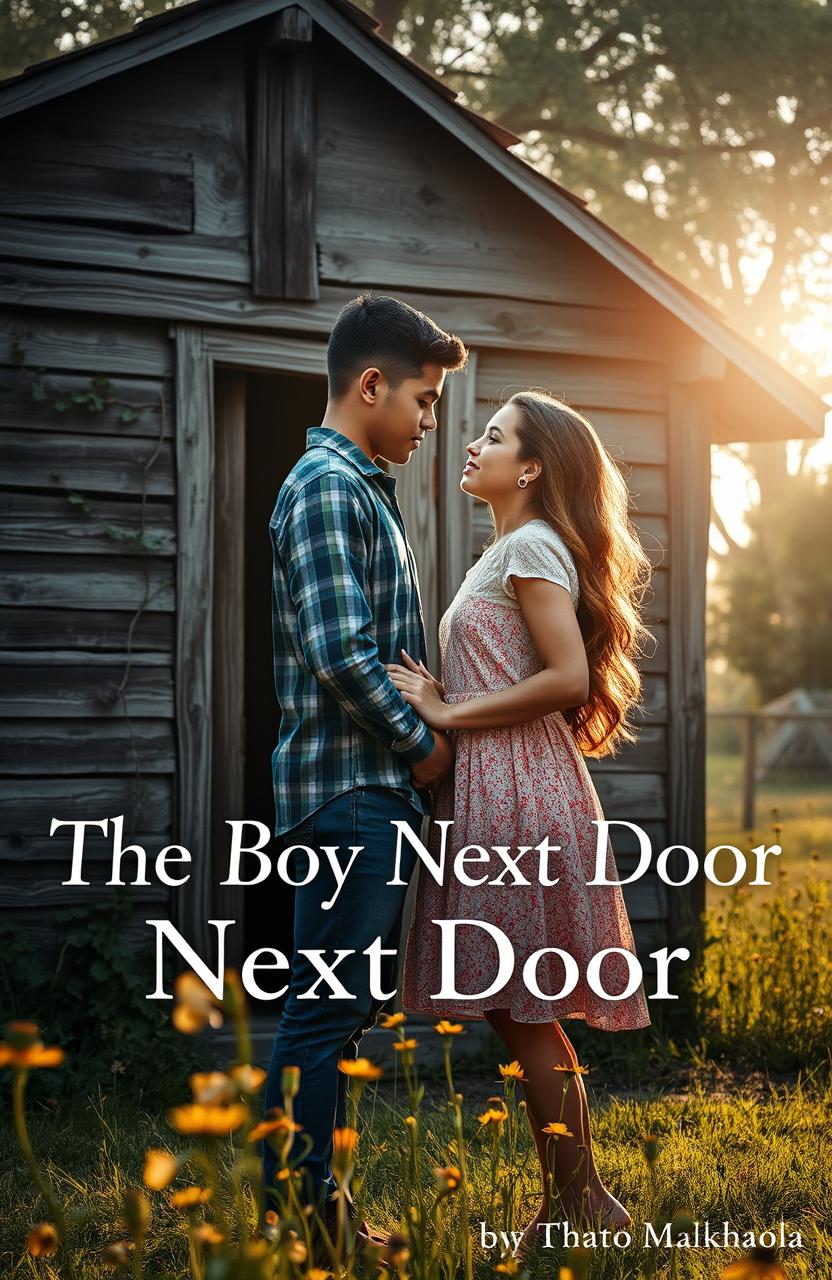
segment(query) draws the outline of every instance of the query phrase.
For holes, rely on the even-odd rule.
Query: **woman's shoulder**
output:
[[[552,564],[555,568],[553,579],[567,585],[575,602],[579,594],[579,580],[573,557],[563,538],[545,518],[534,518],[501,538],[504,573],[515,571],[510,566],[527,567],[527,576],[535,576],[534,567]],[[547,573],[540,576],[551,576]]]
[[[566,543],[562,537],[545,518],[534,518],[507,534],[502,540],[506,552],[511,548],[519,546],[542,547],[554,552],[559,558],[574,569],[574,559]]]

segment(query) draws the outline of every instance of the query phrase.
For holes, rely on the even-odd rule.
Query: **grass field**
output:
[[[691,990],[690,1020],[673,1031],[607,1037],[577,1025],[574,1038],[582,1062],[588,1063],[593,1130],[601,1176],[633,1214],[632,1243],[592,1250],[588,1280],[714,1280],[744,1249],[644,1247],[645,1222],[660,1228],[678,1213],[721,1230],[799,1232],[802,1247],[780,1252],[786,1280],[824,1280],[832,1275],[832,1076],[832,925],[829,914],[831,816],[817,816],[818,796],[802,790],[778,814],[783,871],[770,890],[717,890],[711,896],[704,966]],[[165,1113],[123,1090],[117,1073],[106,1090],[82,1090],[74,1097],[53,1085],[36,1089],[27,1109],[32,1147],[72,1226],[74,1277],[52,1257],[31,1257],[26,1233],[48,1213],[25,1168],[15,1141],[4,1080],[0,1096],[0,1276],[47,1280],[187,1280],[327,1280],[283,1253],[276,1271],[263,1261],[193,1251],[197,1217],[210,1225],[238,1215],[252,1231],[256,1221],[251,1162],[239,1164],[230,1138],[203,1141],[218,1183],[212,1203],[185,1212],[169,1205],[170,1191],[214,1176],[191,1164],[164,1191],[146,1191],[151,1209],[141,1268],[135,1250],[121,1267],[110,1266],[102,1250],[125,1237],[125,1197],[142,1187],[144,1155],[150,1147],[176,1152],[195,1145],[169,1127]],[[481,1222],[494,1231],[520,1228],[536,1209],[540,1181],[525,1123],[508,1097],[513,1122],[485,1128],[479,1119],[490,1098],[504,1089],[496,1065],[506,1058],[494,1044],[473,1057],[454,1084],[464,1098],[455,1114],[441,1072],[423,1070],[424,1097],[401,1087],[402,1055],[385,1051],[382,1081],[364,1091],[359,1120],[357,1187],[368,1217],[377,1228],[400,1228],[412,1204],[425,1253],[400,1271],[414,1280],[464,1280],[464,1241],[471,1239],[474,1280],[512,1273],[511,1264],[479,1245]],[[713,825],[721,811],[720,787],[734,795],[731,758],[709,760],[709,844],[727,841],[745,849],[775,837],[767,814],[755,834]],[[437,1217],[433,1168],[461,1163],[466,1161],[467,1213],[458,1191]],[[529,1280],[558,1280],[559,1268],[579,1261],[565,1253],[555,1236],[556,1247],[541,1251],[528,1269]],[[658,1155],[648,1161],[645,1135],[655,1136]],[[251,1116],[259,1116],[259,1100],[251,1098]],[[763,1273],[751,1269],[746,1280],[763,1280]]]
[[[792,780],[762,783],[758,785],[754,831],[742,831],[740,824],[740,806],[742,761],[739,755],[709,753],[706,762],[707,809],[706,816],[708,849],[720,844],[731,844],[746,852],[763,841],[766,845],[780,843],[783,853],[769,864],[774,871],[779,865],[794,884],[810,877],[832,879],[832,779],[826,784]],[[708,902],[715,903],[724,898],[725,891],[708,883]],[[761,902],[772,896],[776,889],[754,888],[755,900]],[[720,874],[727,875],[728,862],[716,864],[725,868]],[[777,824],[783,829],[776,838],[775,828]]]
[[[593,1123],[601,1173],[633,1214],[633,1245],[594,1249],[591,1265],[592,1280],[621,1280],[649,1275],[709,1280],[743,1250],[643,1248],[644,1222],[666,1223],[680,1208],[715,1228],[724,1221],[741,1230],[785,1229],[802,1233],[802,1249],[784,1251],[786,1275],[793,1280],[816,1280],[832,1274],[830,1179],[832,1092],[820,1073],[810,1079],[774,1087],[735,1088],[729,1093],[711,1088],[677,1094],[601,1099],[593,1106]],[[119,1221],[122,1192],[129,1186],[141,1186],[144,1149],[170,1145],[173,1135],[162,1116],[143,1112],[111,1095],[31,1118],[32,1139],[69,1210],[89,1214],[92,1222],[80,1230],[78,1280],[93,1280],[113,1273],[101,1262],[102,1247],[125,1236]],[[480,1131],[473,1105],[466,1113],[470,1190],[470,1222],[477,1279],[494,1275],[499,1256],[479,1248],[480,1221],[498,1229],[504,1224],[500,1190],[510,1178],[516,1227],[536,1208],[537,1178],[528,1138],[521,1130],[519,1156],[509,1169],[500,1164],[492,1177],[491,1142]],[[365,1095],[361,1124],[366,1176],[361,1193],[374,1226],[397,1227],[402,1209],[400,1153],[404,1144],[406,1109],[382,1087]],[[0,1218],[0,1274],[11,1277],[54,1276],[47,1259],[33,1259],[25,1252],[27,1227],[41,1215],[4,1128]],[[188,1246],[183,1215],[167,1206],[165,1194],[154,1193],[145,1273],[187,1276]],[[428,1180],[433,1166],[453,1163],[453,1128],[440,1084],[430,1085],[421,1112],[421,1149]],[[561,1247],[543,1250],[529,1272],[534,1278],[556,1277],[566,1255]],[[659,1154],[652,1168],[644,1157],[641,1138],[650,1132],[658,1137]],[[463,1093],[479,1094],[486,1082],[479,1076],[456,1081]]]

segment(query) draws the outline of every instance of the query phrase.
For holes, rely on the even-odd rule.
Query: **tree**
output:
[[[183,0],[169,2],[148,0],[7,0],[0,7],[0,79],[15,75],[28,66],[83,46],[124,33],[132,28],[137,21],[169,8],[177,7]]]
[[[374,0],[374,11],[404,51],[439,74],[463,94],[468,104],[523,136],[527,159],[589,201],[590,208],[721,308],[728,319],[812,381],[812,366],[782,339],[783,322],[820,321],[832,276],[832,63],[826,54],[832,42],[832,9],[820,0],[661,0],[539,0],[532,4],[463,0]]]
[[[718,602],[713,605],[711,621],[711,651],[725,655],[736,670],[753,677],[765,702],[796,687],[832,688],[832,565],[828,552],[832,541],[832,483],[822,483],[814,476],[796,475],[781,487],[780,496],[770,498],[765,507],[758,506],[748,516],[751,538],[746,546],[735,547],[720,565]]]

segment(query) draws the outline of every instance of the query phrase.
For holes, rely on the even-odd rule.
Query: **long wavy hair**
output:
[[[589,670],[589,696],[583,705],[562,712],[581,753],[588,756],[612,755],[621,743],[635,741],[636,731],[627,714],[640,702],[641,676],[636,663],[650,634],[642,623],[642,602],[650,580],[650,565],[628,514],[628,491],[624,480],[587,418],[547,391],[535,389],[513,394],[507,402],[517,408],[518,459],[539,458],[543,470],[533,486],[533,503],[538,513],[559,534],[573,556],[581,587],[577,615],[586,650]]]

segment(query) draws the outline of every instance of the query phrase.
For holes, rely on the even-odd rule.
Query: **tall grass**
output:
[[[3,1180],[0,1205],[9,1275],[82,1280],[109,1276],[164,1280],[347,1280],[380,1273],[422,1280],[476,1280],[492,1275],[569,1276],[606,1280],[656,1276],[705,1280],[741,1253],[749,1280],[831,1276],[829,1178],[832,1089],[824,1059],[832,1039],[832,989],[828,884],[811,882],[792,890],[782,883],[772,900],[758,908],[741,889],[708,915],[704,961],[692,984],[691,1054],[721,1054],[729,1060],[804,1068],[796,1081],[769,1089],[766,1098],[719,1097],[695,1088],[687,1097],[613,1101],[592,1109],[601,1175],[633,1213],[632,1241],[619,1247],[588,1236],[578,1251],[565,1249],[559,1232],[528,1262],[512,1256],[512,1235],[532,1216],[540,1197],[540,1176],[519,1093],[520,1064],[504,1064],[489,1102],[472,1109],[454,1078],[453,1053],[464,1028],[446,1021],[420,1035],[441,1036],[443,1069],[440,1085],[428,1092],[418,1070],[422,1050],[400,1014],[385,1019],[391,1043],[384,1068],[365,1059],[343,1066],[350,1077],[350,1123],[335,1134],[336,1215],[326,1225],[299,1197],[305,1142],[292,1117],[298,1072],[286,1070],[283,1105],[261,1118],[259,1096],[265,1073],[253,1064],[242,990],[236,974],[228,972],[222,1001],[187,973],[177,980],[173,1024],[188,1038],[225,1016],[235,1025],[236,1055],[226,1070],[191,1073],[191,1099],[168,1111],[166,1128],[151,1116],[100,1101],[93,1111],[95,1134],[79,1119],[91,1106],[80,1102],[70,1123],[27,1109],[27,1082],[33,1071],[61,1069],[62,1049],[43,1045],[36,1025],[13,1021],[0,1048],[0,1064],[10,1068],[12,1125],[31,1185],[26,1191],[19,1161]],[[747,1251],[644,1246],[644,1222],[670,1226],[679,1241],[696,1220],[758,1231],[779,1227],[802,1234],[802,1249],[787,1250],[784,1265],[747,1256]],[[265,1212],[259,1142],[272,1142],[278,1157],[277,1212]],[[388,1246],[358,1252],[355,1213],[393,1232]],[[375,1082],[394,1061],[404,1080],[402,1102],[392,1104]]]

